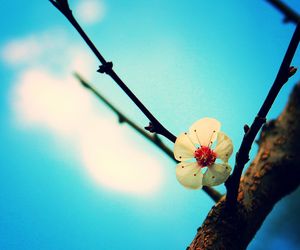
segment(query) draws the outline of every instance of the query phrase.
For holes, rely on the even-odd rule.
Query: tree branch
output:
[[[98,97],[98,99],[104,103],[107,106],[118,116],[120,124],[121,123],[126,123],[141,135],[149,141],[156,145],[159,148],[174,161],[177,162],[174,157],[172,150],[169,149],[160,139],[157,135],[158,134],[150,135],[144,131],[146,130],[141,128],[128,118],[115,107],[104,97],[90,84],[85,80],[77,73],[74,73],[75,76],[83,86],[89,90]],[[220,193],[211,187],[203,187],[203,191],[211,198],[216,202],[218,202],[222,196]]]
[[[237,200],[238,190],[241,176],[245,165],[249,160],[249,153],[256,136],[266,120],[266,117],[273,103],[282,87],[288,80],[296,71],[295,68],[290,66],[295,53],[299,43],[300,37],[300,24],[299,22],[292,37],[286,53],[274,82],[265,100],[253,122],[251,126],[245,130],[245,134],[242,141],[241,145],[236,155],[236,161],[234,169],[232,174],[225,183],[227,190],[226,200],[229,207],[233,207]]]
[[[49,0],[69,21],[72,25],[78,32],[95,55],[98,59],[102,65],[99,68],[98,73],[105,73],[110,76],[136,105],[144,114],[150,121],[151,126],[149,128],[150,131],[164,136],[174,143],[176,141],[176,137],[161,124],[143,104],[133,93],[115,72],[113,69],[113,62],[107,62],[86,34],[77,21],[73,15],[67,0]]]
[[[188,249],[193,250],[204,250],[223,249],[238,250],[246,248],[257,232],[267,216],[272,210],[274,206],[278,201],[298,188],[300,184],[300,146],[299,142],[300,136],[300,81],[294,88],[285,109],[277,119],[269,122],[264,126],[260,136],[258,153],[243,177],[240,185],[236,209],[234,210],[228,208],[224,198],[212,208],[196,235]]]
[[[297,13],[292,9],[281,1],[279,0],[265,0],[267,1],[274,7],[278,10],[284,14],[285,18],[284,17],[284,22],[292,22],[296,24],[299,22],[300,22],[300,15]]]

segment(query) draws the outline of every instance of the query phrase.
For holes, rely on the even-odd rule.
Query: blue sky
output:
[[[213,203],[203,192],[186,190],[176,181],[174,162],[126,126],[119,126],[115,116],[77,83],[72,74],[75,70],[91,82],[121,110],[139,125],[144,126],[148,121],[115,84],[107,77],[96,73],[98,64],[93,55],[61,14],[47,1],[2,1],[0,50],[1,63],[0,108],[1,167],[0,194],[0,249],[121,249],[184,249],[191,241]],[[214,117],[222,122],[222,129],[232,138],[236,149],[241,139],[243,125],[252,121],[274,79],[295,26],[291,24],[283,24],[281,14],[264,1],[227,1],[226,5],[221,1],[157,1],[75,0],[70,2],[75,14],[106,59],[114,61],[115,69],[133,91],[170,131],[177,135],[201,117]],[[277,205],[248,249],[287,249],[298,249],[297,233],[289,216],[284,212],[297,205],[293,204],[294,194]],[[275,118],[283,109],[291,89],[299,77],[297,73],[282,90],[270,113],[269,118]],[[285,1],[300,13],[300,6],[297,0]],[[300,57],[298,51],[292,64],[299,67]],[[221,185],[218,190],[225,191]],[[254,146],[252,156],[256,150]]]

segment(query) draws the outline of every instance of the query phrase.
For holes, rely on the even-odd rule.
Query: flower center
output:
[[[196,160],[199,165],[199,166],[204,167],[212,165],[215,161],[217,157],[217,154],[212,150],[208,147],[206,146],[202,146],[196,150],[194,154],[194,156]]]

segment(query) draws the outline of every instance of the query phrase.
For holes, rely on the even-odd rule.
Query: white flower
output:
[[[227,162],[233,151],[233,145],[231,140],[227,135],[220,131],[221,123],[215,119],[211,118],[203,118],[194,123],[190,128],[188,132],[183,133],[178,136],[175,142],[174,149],[174,155],[176,160],[180,161],[176,168],[176,176],[178,181],[184,186],[191,189],[199,189],[203,186],[214,186],[225,182],[229,176],[231,171],[231,167]],[[215,140],[217,140],[216,146],[212,150],[212,146]],[[201,172],[205,167],[206,169],[204,173]],[[217,158],[220,162],[216,163]]]

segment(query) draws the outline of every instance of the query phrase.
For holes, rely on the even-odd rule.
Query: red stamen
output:
[[[199,165],[199,166],[204,167],[212,165],[215,161],[217,157],[217,154],[212,150],[208,147],[204,146],[202,146],[196,150],[194,156],[196,160]]]

